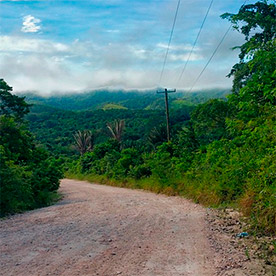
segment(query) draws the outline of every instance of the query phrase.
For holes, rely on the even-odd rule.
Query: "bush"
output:
[[[34,139],[31,133],[27,130],[23,118],[24,114],[28,113],[28,104],[25,103],[24,99],[11,94],[12,88],[7,85],[1,78],[0,81],[0,177],[1,181],[0,192],[0,215],[2,216],[31,209],[40,206],[44,206],[49,204],[53,198],[52,193],[57,190],[59,186],[59,180],[62,176],[61,170],[60,166],[56,160],[50,157],[48,152],[36,146]]]

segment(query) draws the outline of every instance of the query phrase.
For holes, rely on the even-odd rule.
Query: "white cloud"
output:
[[[198,61],[203,59],[203,56],[201,55],[197,55],[199,54],[192,53],[189,57],[189,54],[170,54],[169,59],[169,60],[174,61],[178,61],[187,62],[185,61],[189,58],[190,61]]]
[[[23,25],[21,29],[22,32],[27,33],[34,33],[38,32],[41,28],[41,26],[37,24],[41,23],[41,20],[31,15],[28,15],[23,18]]]
[[[94,90],[103,88],[112,89],[151,89],[157,87],[160,74],[160,68],[146,68],[142,69],[126,68],[95,68],[95,64],[91,62],[91,66],[79,66],[75,63],[53,57],[37,55],[30,55],[15,56],[11,53],[0,57],[0,75],[13,87],[15,92],[26,91],[35,91],[40,94],[47,95],[51,94]],[[229,72],[229,68],[223,70],[210,67],[196,86],[195,89],[218,87],[230,87],[230,80],[226,78],[218,78],[218,73],[225,75]],[[201,65],[191,65],[190,69],[185,74],[178,88],[186,89],[190,88],[201,69]],[[181,68],[175,68],[166,70],[161,85],[165,85],[169,87],[175,87]]]
[[[170,45],[170,50],[175,51],[191,51],[192,49],[192,45],[188,44],[182,44],[178,45]],[[168,45],[163,43],[158,43],[156,46],[156,47],[164,49],[167,49]],[[200,50],[199,47],[194,47],[193,51],[198,51]]]
[[[118,33],[121,31],[117,29],[110,29],[105,31],[108,33]]]
[[[116,89],[120,88],[129,89],[144,89],[157,87],[159,83],[160,72],[165,52],[165,48],[162,44],[157,47],[152,47],[140,44],[128,44],[121,42],[101,44],[96,41],[76,39],[70,43],[59,43],[51,40],[27,38],[23,36],[0,36],[0,75],[13,87],[15,92],[26,91],[36,91],[41,94],[74,92],[72,91],[84,91],[102,88]],[[208,68],[198,83],[194,88],[230,87],[230,80],[225,77],[232,65],[233,52],[229,50],[232,41],[236,41],[236,36],[229,36],[229,48],[220,57],[219,52],[213,62]],[[167,64],[161,85],[175,87],[181,71],[191,49],[189,44],[175,44],[169,54]],[[211,47],[205,52],[201,47],[191,54],[189,66],[177,88],[189,89],[202,69],[206,58],[210,56]]]
[[[69,52],[69,48],[67,45],[60,43],[53,42],[48,40],[38,39],[29,39],[20,37],[12,36],[0,36],[0,51],[5,52],[21,52],[42,53],[48,54],[55,53],[64,53]]]

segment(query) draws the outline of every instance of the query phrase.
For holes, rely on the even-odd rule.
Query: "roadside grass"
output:
[[[161,181],[153,176],[139,179],[130,178],[117,179],[109,178],[105,175],[89,174],[66,172],[65,177],[72,179],[84,180],[91,182],[113,186],[134,189],[140,189],[150,191],[159,194],[164,194],[170,196],[179,196],[187,198],[206,207],[221,209],[229,208],[233,208],[240,211],[247,219],[248,230],[254,235],[265,234],[275,235],[275,227],[273,230],[273,224],[271,220],[276,215],[273,208],[269,209],[264,209],[261,216],[253,216],[252,213],[254,193],[249,191],[239,198],[235,200],[223,200],[217,192],[215,185],[211,185],[205,181],[201,182],[195,179],[190,179],[183,176],[181,177],[177,176],[170,179],[170,184],[165,181]],[[269,232],[264,230],[269,228]]]
[[[170,184],[163,183],[153,177],[150,177],[138,179],[131,178],[117,179],[111,178],[111,179],[104,175],[88,174],[74,173],[70,172],[66,172],[64,177],[71,179],[84,180],[93,183],[105,184],[118,187],[134,189],[140,189],[150,191],[159,194],[164,194],[170,196],[179,196],[194,200],[195,203],[199,203],[205,206],[218,208],[223,206],[224,208],[225,206],[219,199],[215,192],[211,192],[207,190],[203,191],[195,188],[195,185],[184,184],[184,179],[180,179],[178,178],[172,179]],[[231,204],[232,207],[234,204]]]

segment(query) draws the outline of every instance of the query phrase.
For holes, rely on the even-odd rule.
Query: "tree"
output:
[[[167,132],[166,125],[164,124],[158,126],[153,128],[149,133],[147,137],[147,139],[150,145],[155,149],[156,149],[156,147],[167,141]]]
[[[252,66],[251,62],[260,51],[273,51],[275,55],[276,18],[276,8],[275,4],[268,4],[269,0],[258,1],[256,4],[243,5],[237,14],[224,13],[221,17],[230,20],[234,28],[245,35],[246,42],[242,46],[234,47],[240,49],[241,51],[239,55],[240,61],[234,65],[229,75],[230,76],[234,76],[233,87],[233,93],[239,93],[240,89],[245,86],[252,77],[254,73],[259,72],[260,67],[266,65],[262,63]],[[254,29],[255,33],[251,34]]]
[[[92,150],[94,145],[94,136],[91,131],[87,130],[80,131],[80,130],[76,132],[74,136],[75,144],[77,149],[80,153],[81,155]]]
[[[107,127],[110,132],[111,136],[120,143],[121,143],[122,139],[122,137],[125,127],[125,120],[122,120],[118,119],[113,122],[110,123],[110,122],[107,123]]]
[[[192,113],[191,117],[191,121],[195,136],[201,145],[205,145],[210,143],[215,140],[218,140],[222,138],[227,136],[226,129],[226,118],[231,116],[234,112],[234,108],[232,105],[225,101],[217,99],[212,99],[203,104],[198,105]]]
[[[260,116],[265,112],[276,112],[271,110],[275,107],[276,103],[276,40],[276,8],[275,4],[270,4],[264,0],[253,4],[242,6],[237,14],[231,14],[227,13],[221,16],[230,20],[235,28],[240,32],[245,35],[246,42],[241,46],[236,48],[240,48],[239,63],[235,64],[230,72],[229,76],[234,76],[233,87],[234,94],[229,97],[230,102],[238,108],[237,119],[243,122],[249,122],[252,118],[256,118]],[[252,34],[253,29],[255,32]]]
[[[8,117],[3,114],[0,118],[0,145],[4,146],[5,155],[10,160],[12,160],[18,164],[24,164],[32,159],[32,154],[35,147],[33,138],[30,132],[25,129],[24,125],[19,125],[16,123],[14,118]]]
[[[30,105],[25,102],[24,97],[19,97],[15,95],[11,94],[11,93],[13,89],[2,79],[0,79],[0,115],[12,116],[13,117],[18,120],[21,120],[29,111],[29,109]]]
[[[23,120],[23,115],[29,112],[29,105],[21,98],[11,94],[12,88],[8,86],[6,82],[0,79],[0,97],[1,101],[0,110],[0,178],[1,182],[0,189],[0,216],[10,214],[50,204],[54,195],[54,191],[58,190],[59,184],[59,180],[63,175],[55,159],[50,157],[49,153],[41,148],[37,147],[32,134],[26,129],[26,125]]]

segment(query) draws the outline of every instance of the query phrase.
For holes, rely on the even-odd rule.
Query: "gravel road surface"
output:
[[[195,276],[216,276],[214,253],[209,243],[208,236],[208,229],[205,218],[207,213],[204,208],[180,197],[168,197],[147,192],[93,184],[86,182],[66,179],[61,182],[60,192],[65,196],[60,202],[55,205],[13,216],[0,222],[0,231],[1,239],[0,248],[1,252],[0,275],[20,275],[24,276],[39,275],[60,275],[67,276],[82,275],[93,275],[110,276],[114,275],[139,276],[176,276],[180,275]]]

